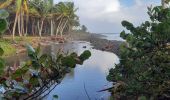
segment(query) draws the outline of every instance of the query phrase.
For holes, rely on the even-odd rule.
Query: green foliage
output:
[[[1,11],[0,9],[0,34],[1,38],[3,34],[7,29],[8,25],[8,23],[6,19],[9,15],[8,12],[2,9]]]
[[[2,9],[0,11],[0,19],[6,19],[9,15],[9,14],[6,10]]]
[[[59,83],[60,83],[60,81],[65,75],[68,71],[69,67],[72,68],[74,68],[77,63],[82,62],[86,59],[89,58],[89,51],[85,51],[81,57],[81,58],[85,59],[82,61],[76,53],[71,53],[70,55],[66,55],[59,53],[54,57],[56,55],[41,54],[40,51],[41,51],[39,46],[37,49],[35,49],[31,46],[28,43],[26,46],[29,58],[31,59],[29,60],[15,70],[13,71],[15,72],[8,73],[8,71],[5,71],[7,73],[4,73],[4,66],[5,68],[4,61],[5,60],[0,59],[0,73],[3,74],[0,78],[0,84],[5,90],[6,91],[4,95],[2,92],[2,96],[8,99],[15,98],[19,98],[23,96],[23,94],[26,98],[28,96],[29,98],[29,95],[24,95],[27,94],[31,94],[32,96],[38,91],[43,91],[41,90],[37,90],[37,88],[43,89],[50,88],[46,86],[52,81],[55,81]],[[4,54],[3,53],[3,51],[1,48],[0,50],[0,55]],[[58,99],[57,95],[53,97]],[[85,57],[85,58],[82,57],[86,56]],[[8,76],[3,76],[6,75]],[[87,56],[88,54],[88,58]]]
[[[67,66],[73,68],[76,66],[76,61],[74,57],[73,56],[69,56],[67,57],[63,57],[62,62],[64,66]]]
[[[4,53],[3,49],[0,47],[0,74],[1,76],[4,72],[5,62],[1,57]]]
[[[83,61],[87,60],[87,58],[88,60],[91,55],[91,52],[88,50],[85,51],[81,54],[79,58]]]
[[[0,59],[0,74],[1,76],[4,72],[5,65],[5,61],[1,58]]]
[[[80,29],[84,32],[87,32],[88,28],[87,30],[87,27],[84,25],[83,24],[81,28],[83,29]]]
[[[4,33],[7,28],[7,24],[6,17],[8,17],[8,12],[7,12],[4,10],[0,10],[0,37],[1,37],[3,33]],[[2,47],[0,47],[0,74],[1,76],[4,72],[5,62],[1,57],[4,53],[4,49],[3,51]]]
[[[15,79],[21,77],[21,75],[23,75],[29,70],[28,67],[29,66],[25,66],[21,68],[16,70],[11,76],[12,79]]]
[[[1,57],[4,53],[3,49],[1,47],[0,49],[0,55]]]
[[[125,42],[127,43],[121,45],[120,64],[116,65],[115,69],[111,69],[107,78],[109,81],[116,82],[116,84],[118,84],[122,83],[126,84],[126,89],[112,91],[114,95],[125,96],[128,98],[131,97],[137,97],[141,95],[144,95],[139,99],[142,100],[146,100],[145,97],[149,98],[160,99],[169,99],[170,93],[168,92],[170,89],[170,49],[168,46],[170,42],[170,8],[164,9],[160,6],[159,6],[152,8],[148,8],[148,13],[150,17],[151,21],[147,21],[140,25],[141,26],[136,27],[131,23],[127,21],[123,21],[122,24],[126,29],[130,31],[130,33],[125,33],[125,31],[121,32],[120,36],[127,41]]]
[[[0,46],[3,50],[4,51],[3,56],[4,58],[4,56],[8,56],[16,53],[16,48],[14,48],[11,43],[11,42],[4,39],[3,39],[1,40],[0,41]]]
[[[55,99],[58,99],[59,98],[58,95],[53,95],[54,100]]]

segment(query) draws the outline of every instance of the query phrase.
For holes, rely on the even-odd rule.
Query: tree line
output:
[[[53,0],[3,0],[1,1],[0,2],[0,9],[4,9],[8,11],[10,13],[8,19],[7,17],[8,23],[8,33],[12,35],[13,39],[14,39],[16,35],[22,36],[33,35],[37,35],[41,37],[43,36],[41,35],[48,35],[55,36],[60,35],[62,38],[63,34],[69,32],[72,28],[74,26],[79,26],[79,18],[76,14],[76,11],[79,9],[75,7],[74,2],[60,2],[56,4],[55,4]]]

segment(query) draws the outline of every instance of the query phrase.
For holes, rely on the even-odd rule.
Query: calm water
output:
[[[100,33],[105,36],[101,38],[103,38],[109,40],[115,40],[120,41],[124,41],[120,36],[120,34],[118,33]]]
[[[114,54],[113,53],[105,52],[98,50],[92,49],[92,48],[89,43],[85,42],[76,42],[71,45],[70,45],[73,51],[75,51],[79,54],[88,49],[89,50],[91,51],[92,55],[90,58],[91,59],[86,60],[83,65],[77,65],[76,67],[71,73],[67,74],[61,83],[61,84],[56,87],[45,100],[52,100],[54,94],[59,96],[59,100],[88,100],[88,98],[85,92],[85,89],[86,89],[91,99],[93,100],[97,99],[98,100],[106,100],[108,99],[110,94],[108,92],[104,92],[100,93],[96,91],[110,87],[112,85],[106,79],[106,77],[110,68],[114,67],[114,64],[118,63],[119,61],[118,57]],[[82,47],[86,45],[88,47],[85,49]],[[85,88],[84,87],[85,84]]]
[[[108,100],[110,94],[108,93],[110,92],[96,92],[98,91],[106,88],[111,87],[111,83],[109,83],[106,79],[106,77],[110,68],[114,67],[115,64],[119,62],[119,59],[115,54],[98,50],[92,49],[92,46],[90,46],[90,43],[86,42],[77,41],[75,42],[63,44],[54,44],[54,43],[49,47],[45,49],[45,52],[54,53],[54,54],[57,53],[58,50],[61,50],[65,52],[76,52],[79,54],[80,54],[85,50],[90,50],[92,54],[92,56],[81,65],[77,65],[75,69],[72,70],[72,72],[68,73],[59,85],[55,88],[54,89],[44,100],[53,100],[53,95],[57,95],[59,96],[59,100],[88,100],[87,94],[85,93],[85,89],[86,89],[91,99],[92,100],[96,100],[94,99],[101,100]],[[16,60],[16,57],[14,61],[18,63],[22,62],[23,59],[28,59],[23,55],[17,58],[20,60]],[[11,64],[14,62],[9,62],[7,63]],[[85,46],[88,48],[83,48],[83,46]]]

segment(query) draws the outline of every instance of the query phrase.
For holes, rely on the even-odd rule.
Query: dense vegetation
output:
[[[24,45],[28,42],[34,47],[36,47],[43,42],[50,41],[57,41],[61,43],[65,42],[67,37],[63,35],[69,34],[74,30],[82,30],[81,26],[79,23],[79,18],[76,14],[76,11],[79,9],[75,7],[74,2],[68,1],[70,2],[62,2],[54,3],[54,0],[0,0],[0,13],[1,11],[0,20],[1,29],[0,35],[1,39],[4,35],[4,38],[0,40],[1,47],[3,48],[4,52],[4,57],[25,51]],[[4,28],[8,30],[4,31]]]
[[[84,51],[79,57],[76,53],[73,53],[66,55],[59,52],[57,55],[53,55],[43,54],[40,53],[40,48],[34,49],[29,45],[27,45],[28,57],[29,55],[30,60],[29,60],[24,63],[19,67],[14,69],[14,70],[10,68],[5,68],[5,62],[1,57],[0,60],[0,74],[1,72],[0,79],[0,85],[2,93],[0,93],[0,99],[4,98],[5,99],[9,100],[14,99],[18,100],[21,99],[27,100],[40,99],[44,97],[49,93],[45,91],[52,89],[49,87],[53,86],[57,86],[61,81],[65,74],[71,71],[71,68],[73,68],[78,64],[82,64],[84,60],[88,59],[91,55],[92,54],[88,51]],[[0,47],[0,54],[2,57],[3,51]]]
[[[9,100],[13,99],[14,100],[18,100],[22,99],[27,100],[41,99],[45,97],[52,90],[51,86],[57,86],[61,81],[65,74],[71,71],[71,68],[75,68],[76,64],[84,64],[82,63],[92,55],[89,51],[85,51],[79,56],[75,53],[67,54],[67,55],[60,52],[57,52],[59,53],[55,55],[43,54],[41,53],[40,46],[36,49],[35,49],[31,46],[27,44],[26,46],[28,54],[30,60],[27,61],[21,65],[16,67],[7,67],[5,66],[5,62],[2,57],[4,53],[4,49],[9,47],[7,43],[7,40],[1,38],[0,43],[0,88],[1,90],[0,95],[0,99]],[[0,36],[2,36],[7,29],[8,25],[7,18],[9,15],[7,11],[5,10],[0,10]],[[35,5],[37,6],[39,4],[40,7],[46,7],[47,5],[47,1],[35,0],[29,0],[36,3],[39,3]],[[22,15],[17,15],[22,13],[24,12],[17,12],[15,17],[19,26],[22,25],[18,20],[23,21],[16,17],[20,16]],[[27,0],[17,0],[17,7],[22,1],[24,4],[24,10],[26,5]],[[67,3],[61,3],[58,5],[66,6],[67,5],[73,6],[73,3],[69,2]],[[8,5],[13,1],[9,0],[7,3],[3,4],[3,6]],[[66,20],[66,16],[61,16],[62,20]],[[21,27],[22,30],[19,30],[20,28],[17,29],[21,32],[26,32],[24,31],[23,31],[24,27]],[[44,18],[44,19],[41,19],[41,22],[45,20],[45,19],[44,15],[39,18]],[[69,16],[67,20],[71,20]],[[15,29],[15,24],[17,23],[14,23],[14,31]],[[20,9],[19,11],[22,11],[21,10],[20,6],[18,9]],[[41,9],[37,8],[36,7],[37,11]],[[12,51],[12,48],[9,48],[10,51]],[[56,98],[57,96],[58,95],[53,96]],[[51,90],[49,91],[47,93],[47,90]],[[44,8],[40,8],[43,9],[44,11]],[[21,33],[23,34],[21,36],[25,34]],[[63,32],[63,27],[62,30]]]
[[[64,33],[68,33],[74,27],[80,26],[78,17],[75,13],[77,10],[73,2],[60,2],[54,5],[53,0],[0,0],[0,38],[1,36],[0,45],[0,86],[4,91],[0,93],[0,97],[6,99],[40,99],[47,95],[46,91],[50,86],[54,86],[60,83],[65,74],[69,72],[71,68],[74,68],[76,64],[82,64],[84,60],[88,59],[91,54],[89,51],[85,51],[84,53],[79,56],[75,53],[73,53],[66,55],[59,53],[55,55],[41,54],[40,52],[40,48],[34,49],[29,45],[26,46],[30,60],[17,67],[16,69],[6,68],[5,66],[5,62],[2,58],[3,55],[6,55],[3,49],[8,48],[6,51],[10,50],[10,52],[13,52],[12,47],[8,45],[5,39],[2,39],[5,32],[11,35],[16,42],[16,35],[21,37],[30,35],[42,37],[43,36],[56,36],[60,35],[62,38]],[[166,100],[170,99],[170,8],[166,8],[161,6],[157,6],[153,8],[152,7],[148,8],[148,13],[150,17],[150,21],[147,21],[140,25],[141,26],[136,27],[131,23],[127,21],[123,21],[122,24],[131,33],[126,33],[125,31],[121,32],[121,37],[127,41],[121,46],[120,57],[120,64],[116,65],[115,69],[111,69],[107,78],[110,81],[114,84],[111,90],[114,99],[143,100],[149,99],[154,100]],[[83,25],[81,31],[87,32],[87,27]],[[166,0],[167,2],[170,0]]]
[[[48,35],[52,36],[56,36],[60,35],[62,38],[63,33],[67,33],[72,30],[73,27],[75,27],[79,26],[79,19],[75,12],[78,10],[75,6],[73,2],[59,2],[58,4],[54,4],[54,1],[52,0],[2,0],[4,1],[0,1],[0,9],[6,9],[10,14],[9,19],[8,17],[9,26],[7,34],[11,34],[13,37],[14,40],[15,35],[24,36],[30,35],[39,36],[41,37],[43,35],[48,36]]]
[[[166,100],[170,99],[170,43],[170,8],[165,8],[161,6],[157,6],[153,8],[152,7],[148,8],[148,13],[150,17],[150,21],[147,21],[140,25],[141,26],[136,27],[131,23],[127,21],[123,21],[122,24],[126,29],[130,31],[131,32],[126,34],[124,30],[121,34],[121,37],[126,40],[125,44],[121,46],[120,63],[115,68],[110,70],[110,73],[107,78],[108,80],[113,82],[114,86],[112,90],[111,90],[114,98],[119,99],[138,100],[136,99],[143,100]]]
[[[0,37],[2,37],[2,36],[7,29],[8,25],[8,23],[6,19],[9,15],[7,11],[5,10],[0,10]]]

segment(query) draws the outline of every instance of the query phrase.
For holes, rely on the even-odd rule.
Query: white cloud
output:
[[[73,0],[78,8],[79,8],[79,11],[77,13],[80,17],[81,23],[86,25],[92,33],[93,32],[120,32],[123,28],[121,25],[121,21],[123,20],[127,20],[137,25],[142,22],[148,19],[147,12],[147,6],[150,6],[151,4],[155,4],[154,0],[148,0],[147,2],[143,0],[135,0],[135,4],[131,6],[122,6],[120,0]]]
[[[120,8],[120,4],[118,0],[75,0],[76,5],[79,7],[79,12],[77,13],[81,16],[85,16],[86,18],[93,19],[97,19],[103,17],[103,14],[107,13],[105,12],[110,13],[115,12],[119,10]]]

